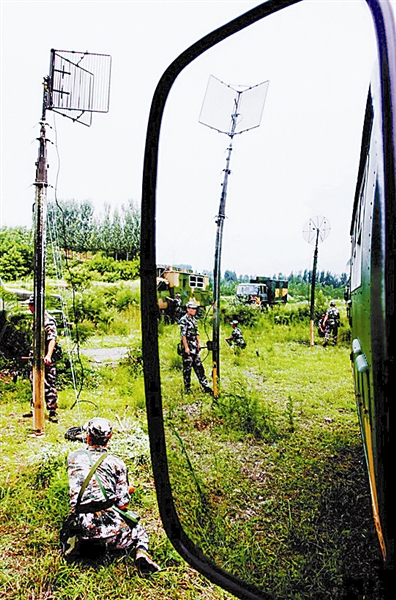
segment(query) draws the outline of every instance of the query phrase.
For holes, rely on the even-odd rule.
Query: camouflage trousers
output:
[[[53,411],[57,409],[58,405],[58,393],[56,387],[56,367],[55,362],[49,365],[45,365],[45,381],[44,386],[45,400],[47,409]],[[33,385],[33,373],[31,370],[30,376],[30,380]]]
[[[149,541],[147,533],[140,523],[139,523],[132,529],[128,527],[120,529],[118,533],[109,537],[103,539],[110,550],[119,550],[131,547],[136,546],[145,550],[148,551],[148,545]],[[81,538],[84,539],[96,539],[91,537],[89,538]]]
[[[183,373],[184,385],[185,391],[189,391],[191,386],[191,372],[193,368],[199,382],[205,391],[211,389],[205,375],[204,367],[203,366],[198,352],[187,355],[184,351],[182,355],[183,365]]]
[[[333,344],[336,345],[337,344],[338,332],[338,327],[334,326],[326,326],[325,331],[325,345],[329,344],[331,335],[332,333],[333,340]]]

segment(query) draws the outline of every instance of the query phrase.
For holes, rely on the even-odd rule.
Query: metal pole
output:
[[[316,239],[314,255],[313,267],[311,288],[311,292],[310,315],[310,346],[314,346],[314,310],[315,296],[316,274],[317,267],[318,249],[318,241],[320,230],[318,227],[316,230]]]
[[[33,429],[36,435],[42,435],[44,430],[44,418],[45,396],[44,392],[45,370],[44,362],[45,346],[44,315],[45,281],[46,220],[47,206],[47,144],[45,123],[47,100],[48,93],[45,79],[42,115],[40,126],[40,130],[38,159],[36,163],[36,175],[35,184],[36,190],[34,212],[34,296],[35,300],[34,311],[33,356]]]
[[[234,112],[231,116],[232,120],[230,133],[228,134],[230,138],[230,143],[227,152],[225,168],[218,214],[216,218],[216,235],[214,265],[214,298],[213,311],[214,315],[213,326],[212,372],[213,388],[214,395],[217,396],[219,392],[220,364],[219,339],[220,317],[220,291],[221,269],[221,258],[223,231],[228,182],[228,177],[231,173],[230,168],[230,164],[232,149],[232,143],[236,128],[241,92],[237,92],[237,96],[234,102]]]

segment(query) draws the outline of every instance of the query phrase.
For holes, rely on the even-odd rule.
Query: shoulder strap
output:
[[[86,450],[86,454],[88,455],[90,463],[91,463],[91,468],[84,481],[79,492],[77,499],[76,506],[79,504],[87,486],[94,473],[99,466],[103,461],[106,458],[107,454],[105,453],[101,456],[100,457],[95,464],[92,464],[92,460],[90,454]]]

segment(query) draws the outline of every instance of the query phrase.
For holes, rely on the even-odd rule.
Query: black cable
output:
[[[54,116],[54,127],[55,141],[54,145],[56,150],[58,161],[58,167],[55,180],[54,193],[55,203],[62,216],[61,224],[62,224],[64,248],[65,254],[65,265],[68,272],[71,283],[72,291],[72,302],[73,320],[75,323],[75,330],[76,334],[75,339],[75,347],[77,355],[77,359],[80,369],[80,376],[79,387],[76,391],[76,400],[73,404],[70,410],[72,410],[80,400],[79,399],[84,385],[85,377],[85,372],[80,353],[80,338],[78,324],[76,305],[76,291],[72,272],[68,258],[68,251],[66,219],[64,211],[58,200],[57,193],[60,168],[61,164],[58,143],[58,139],[55,115]],[[56,223],[56,215],[54,215],[55,221]]]

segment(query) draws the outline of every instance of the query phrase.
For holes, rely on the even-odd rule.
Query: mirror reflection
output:
[[[211,558],[234,575],[280,597],[335,598],[354,585],[367,586],[370,579],[369,557],[376,545],[349,359],[349,327],[344,300],[350,254],[350,226],[366,100],[375,57],[375,44],[369,12],[364,3],[318,3],[299,4],[251,26],[202,55],[179,76],[167,103],[161,134],[157,199],[157,246],[160,361],[170,475],[179,516],[188,535]],[[235,96],[263,82],[268,82],[262,110],[253,103],[234,104]],[[332,227],[316,246],[307,240],[304,226],[310,221]],[[340,313],[333,328],[319,321],[331,307]],[[314,330],[310,330],[313,271],[316,279],[314,290]],[[259,124],[249,128],[255,110],[260,115]],[[213,78],[220,82],[212,94]]]

